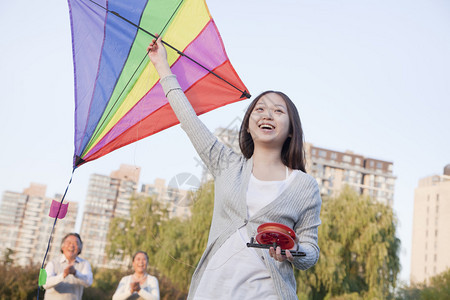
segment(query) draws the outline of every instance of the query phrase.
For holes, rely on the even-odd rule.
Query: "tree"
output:
[[[35,299],[37,294],[38,282],[39,270],[39,266],[31,264],[25,267],[9,265],[0,264],[0,272],[1,276],[0,285],[0,300],[13,299]],[[41,297],[45,293],[41,290]]]
[[[113,218],[110,224],[108,235],[108,244],[106,250],[109,256],[121,259],[132,256],[135,252],[140,250],[145,251],[149,254],[149,265],[155,265],[158,259],[152,254],[157,252],[159,247],[160,233],[160,228],[162,228],[168,217],[168,213],[164,206],[150,197],[139,197],[130,199],[131,205],[130,218]]]
[[[15,253],[15,251],[9,248],[7,248],[4,250],[2,262],[4,266],[9,266],[13,265],[14,261],[13,257]]]
[[[450,268],[443,272],[435,276],[430,279],[430,283],[421,293],[422,299],[438,300],[439,299],[450,299]]]
[[[433,300],[450,299],[450,267],[447,270],[431,278],[428,285],[424,283],[416,283],[409,286],[401,287],[397,292],[396,300]]]
[[[320,257],[317,265],[305,272],[297,270],[298,294],[301,299],[361,299],[387,299],[392,298],[400,266],[398,254],[401,242],[395,236],[396,221],[391,208],[381,203],[376,202],[367,197],[361,196],[347,186],[337,198],[324,199],[321,214],[322,224],[319,228],[319,245],[321,249]]]

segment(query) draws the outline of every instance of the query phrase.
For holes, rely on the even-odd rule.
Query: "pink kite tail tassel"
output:
[[[56,218],[58,216],[59,219],[63,219],[66,216],[68,208],[69,203],[65,204],[61,204],[60,202],[53,200],[52,199],[52,204],[51,204],[49,216],[53,218]],[[58,213],[58,209],[59,211],[59,215]],[[60,210],[59,208],[61,206]]]

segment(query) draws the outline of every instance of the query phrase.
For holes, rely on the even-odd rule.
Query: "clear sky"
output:
[[[307,141],[317,146],[341,151],[350,150],[368,157],[394,162],[395,186],[394,209],[398,219],[398,237],[402,240],[401,261],[402,265],[401,280],[409,280],[414,189],[420,178],[441,173],[450,160],[450,2],[443,0],[367,0],[308,0],[275,1],[261,0],[212,0],[207,2],[221,34],[233,65],[253,95],[268,89],[282,90],[293,99],[299,109]],[[3,94],[0,104],[0,192],[7,190],[21,192],[33,182],[46,184],[48,196],[64,192],[72,171],[74,98],[70,24],[67,2],[59,0],[40,1],[0,1],[0,86]],[[84,203],[89,176],[94,173],[109,175],[123,163],[142,167],[141,183],[152,183],[157,177],[169,180],[181,172],[188,172],[200,177],[201,170],[192,147],[180,128],[176,126],[76,169],[67,199]],[[228,125],[242,116],[249,100],[220,108],[201,117],[210,129]]]

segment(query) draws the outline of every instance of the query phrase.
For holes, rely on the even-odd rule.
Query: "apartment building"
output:
[[[435,175],[423,178],[419,182],[414,194],[414,208],[413,223],[410,279],[411,283],[418,283],[425,282],[430,278],[450,268],[450,168],[450,164],[445,167],[442,175]]]
[[[130,199],[137,190],[140,173],[140,168],[135,166],[121,165],[119,170],[113,171],[109,176],[97,174],[90,175],[90,177],[80,233],[83,243],[83,258],[87,259],[93,266],[110,268],[119,267],[127,264],[129,262],[118,261],[109,259],[106,253],[107,239],[110,223],[113,217],[120,217],[129,218],[131,205]]]
[[[3,193],[0,214],[0,250],[3,252],[10,248],[13,252],[12,258],[15,264],[23,266],[31,264],[38,264],[42,263],[49,239],[55,218],[49,217],[50,207],[53,200],[60,201],[62,195],[56,195],[52,198],[46,196],[46,185],[32,183],[22,193],[7,191]],[[62,239],[66,234],[75,230],[75,225],[78,209],[78,203],[70,200],[67,214],[64,218],[57,221],[48,254],[47,261],[60,254],[60,243]]]
[[[319,147],[306,143],[305,149],[307,162],[306,167],[309,174],[316,178],[319,185],[322,197],[332,197],[337,196],[343,187],[347,185],[362,195],[366,195],[380,202],[392,207],[394,194],[395,181],[396,177],[393,174],[393,164],[392,162],[366,157],[360,154],[356,154],[351,151],[342,152]]]

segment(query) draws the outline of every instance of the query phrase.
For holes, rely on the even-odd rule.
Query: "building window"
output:
[[[346,162],[350,163],[351,161],[352,163],[352,157],[348,155],[344,155],[343,157],[343,161]]]
[[[337,158],[337,153],[333,152],[331,154],[331,158],[332,160],[336,160]]]
[[[322,150],[319,150],[319,156],[325,158],[326,158],[326,151]]]
[[[382,163],[381,162],[377,162],[376,168],[378,169],[382,169]]]

